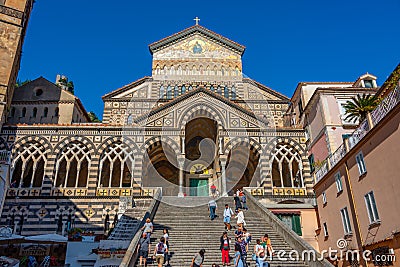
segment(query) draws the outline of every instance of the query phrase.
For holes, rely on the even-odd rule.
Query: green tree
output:
[[[88,115],[90,119],[90,122],[101,122],[97,116],[93,111],[89,111],[91,112],[88,112]]]
[[[20,81],[22,80],[17,79],[15,86],[17,88],[26,84],[30,82],[32,81],[28,79],[27,79],[24,81]]]
[[[59,78],[58,85],[64,86],[63,87],[67,88],[67,90],[73,94],[74,94],[74,86],[73,81],[71,81],[66,78],[61,78],[60,80]]]
[[[352,97],[351,100],[347,101],[345,105],[343,106],[345,109],[345,116],[346,114],[345,120],[353,121],[353,122],[357,121],[361,122],[366,119],[367,113],[370,112],[375,109],[380,102],[380,101],[376,96],[367,94],[363,93],[365,94],[360,95],[360,94],[355,97]]]

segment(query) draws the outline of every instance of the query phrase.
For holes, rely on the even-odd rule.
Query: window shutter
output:
[[[292,230],[295,232],[300,236],[302,235],[301,225],[300,220],[300,216],[298,215],[293,215],[292,220]]]

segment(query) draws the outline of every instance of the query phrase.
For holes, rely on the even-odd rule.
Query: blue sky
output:
[[[399,0],[365,1],[306,1],[298,0],[276,1],[139,1],[123,0],[117,1],[91,0],[37,0],[32,13],[24,45],[19,80],[32,79],[42,76],[54,82],[57,72],[67,76],[75,83],[75,93],[82,101],[88,111],[95,111],[101,118],[103,109],[101,96],[141,77],[151,74],[151,56],[148,49],[148,44],[184,29],[194,24],[193,18],[199,15],[201,25],[246,46],[246,50],[243,59],[243,72],[248,76],[290,97],[299,81],[354,81],[359,75],[368,72],[378,76],[378,84],[382,83],[399,62],[400,29],[398,20]]]

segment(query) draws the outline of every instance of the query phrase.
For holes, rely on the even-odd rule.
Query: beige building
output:
[[[343,251],[357,249],[361,251],[370,250],[371,254],[367,262],[359,261],[361,266],[387,265],[400,266],[398,262],[400,255],[400,215],[399,211],[400,199],[396,190],[400,187],[400,182],[397,168],[400,145],[400,95],[399,80],[400,64],[380,89],[378,93],[380,97],[384,97],[381,103],[360,125],[328,159],[329,165],[315,171],[316,183],[314,187],[317,199],[320,226],[318,230],[318,242],[321,250],[330,248],[337,249],[337,241],[341,239],[346,240]],[[340,265],[350,265],[349,259],[343,257],[340,261]]]
[[[6,120],[7,114],[9,110],[18,73],[20,66],[22,47],[28,23],[34,0],[0,0],[0,128]],[[0,153],[0,166],[1,170],[0,175],[0,212],[2,211],[5,193],[5,190],[8,184],[9,174],[9,165],[10,161],[9,157],[10,153],[2,147]]]
[[[81,102],[80,99],[67,90],[63,89],[55,84],[42,77],[40,77],[15,89],[9,114],[8,113],[7,124],[62,124],[85,123],[90,121],[86,111]]]

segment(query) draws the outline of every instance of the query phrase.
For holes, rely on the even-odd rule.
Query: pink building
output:
[[[378,91],[378,96],[383,98],[381,104],[373,111],[367,117],[348,137],[342,145],[326,159],[326,164],[315,171],[316,183],[314,187],[317,200],[319,222],[320,226],[317,230],[318,243],[320,250],[336,249],[343,252],[341,258],[339,255],[339,266],[400,266],[400,215],[399,211],[400,199],[397,190],[400,186],[400,178],[397,167],[400,147],[400,90],[399,86],[400,64],[388,79]],[[356,257],[344,253],[356,250],[361,251],[359,260],[355,261]],[[361,253],[366,253],[365,261]],[[340,250],[338,246],[339,240],[341,245]]]

